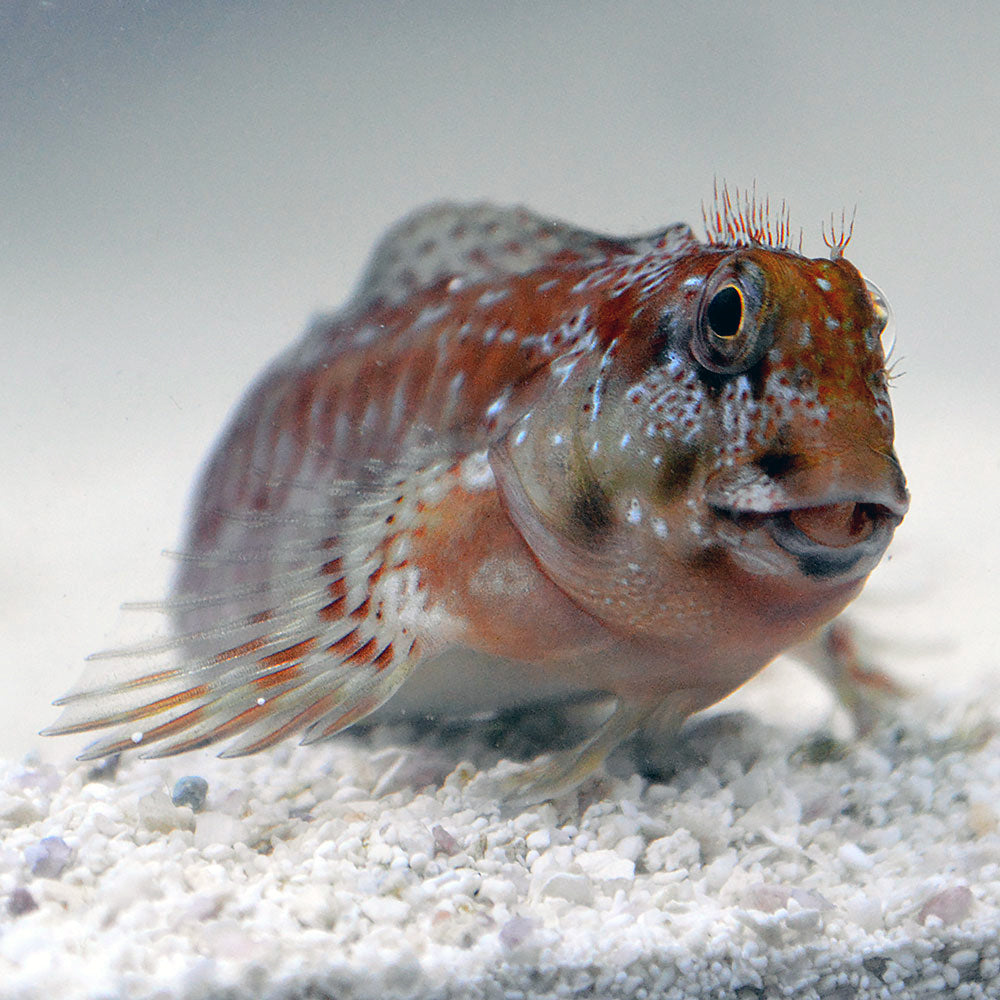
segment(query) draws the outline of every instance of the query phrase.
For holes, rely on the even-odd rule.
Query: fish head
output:
[[[734,552],[747,568],[796,576],[815,582],[865,578],[879,561],[910,503],[904,477],[893,446],[894,422],[888,394],[885,337],[891,316],[883,294],[840,255],[812,260],[755,247],[734,252],[707,277],[688,345],[703,380],[714,395],[713,424],[707,435],[714,458],[704,484],[703,505],[715,517],[736,528]]]
[[[786,249],[757,245],[702,246],[677,258],[652,288],[637,281],[638,292],[619,282],[615,294],[594,303],[594,341],[551,364],[546,386],[490,453],[509,514],[545,572],[587,611],[632,630],[656,632],[675,627],[677,610],[751,593],[753,601],[779,604],[805,621],[813,607],[818,622],[841,610],[877,563],[909,505],[906,485],[895,451],[883,342],[890,315],[882,294],[836,250],[829,259],[809,259]]]

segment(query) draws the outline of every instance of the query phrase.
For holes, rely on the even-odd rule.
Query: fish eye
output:
[[[744,311],[744,296],[737,286],[728,284],[714,294],[708,304],[705,315],[708,326],[715,337],[725,340],[731,340],[739,335],[743,325]]]
[[[720,266],[706,284],[691,341],[691,350],[698,364],[708,372],[725,375],[746,371],[759,361],[770,345],[772,330],[762,308],[766,298],[767,279],[762,270],[752,261],[730,258]]]
[[[884,294],[872,281],[866,279],[865,282],[867,290],[869,294],[872,306],[880,326],[880,332],[886,329],[891,319],[891,310]]]
[[[886,360],[888,360],[895,347],[896,339],[895,325],[892,310],[883,292],[871,281],[865,278],[865,284],[879,328],[879,334]]]

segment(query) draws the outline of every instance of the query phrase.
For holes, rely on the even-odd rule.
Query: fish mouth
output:
[[[818,503],[775,506],[763,511],[725,504],[711,504],[712,510],[719,518],[740,528],[743,535],[760,532],[766,535],[783,554],[792,557],[801,573],[812,578],[829,578],[866,575],[879,561],[908,507],[908,497],[903,489],[867,496],[833,496]]]
[[[771,538],[779,547],[798,561],[800,569],[808,576],[841,576],[856,569],[860,565],[874,565],[885,551],[901,518],[880,503],[845,501],[817,506],[792,509],[769,518],[766,527]]]

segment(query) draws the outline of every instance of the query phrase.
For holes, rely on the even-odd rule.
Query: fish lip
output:
[[[717,504],[710,504],[712,511],[719,517],[748,531],[762,529],[779,549],[795,560],[802,573],[808,576],[827,578],[867,574],[877,564],[909,507],[908,495],[904,492],[880,493],[869,496],[835,495],[808,502],[770,506],[762,505],[765,509]],[[844,545],[829,544],[807,534],[794,521],[796,514],[812,511],[821,511],[852,502],[871,528],[862,538]]]
[[[804,572],[811,576],[830,576],[846,574],[862,564],[873,567],[887,547],[902,516],[894,513],[882,505],[862,502],[857,504],[871,524],[871,529],[865,537],[845,546],[826,544],[813,538],[793,523],[795,511],[791,510],[769,516],[765,523],[770,538],[785,552],[797,559]]]

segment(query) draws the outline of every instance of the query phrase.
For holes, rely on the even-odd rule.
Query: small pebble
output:
[[[630,881],[634,878],[635,870],[635,863],[610,850],[597,850],[580,854],[575,860],[586,876],[599,882],[614,881],[619,880]]]
[[[17,887],[10,894],[7,901],[7,911],[12,917],[17,917],[38,909],[38,905],[29,890],[23,887]]]
[[[873,869],[874,863],[870,857],[856,843],[848,842],[840,846],[837,853],[838,858],[849,868],[859,871],[866,871]]]
[[[560,898],[579,905],[589,905],[593,900],[594,896],[593,887],[589,879],[581,875],[562,872],[550,877],[541,888],[541,897]]]
[[[972,905],[973,897],[969,887],[962,885],[958,885],[943,890],[933,895],[922,905],[917,918],[922,925],[932,916],[937,917],[943,924],[948,925],[959,923],[968,915]]]
[[[73,852],[69,845],[59,836],[50,836],[44,838],[36,844],[30,845],[24,851],[25,860],[33,875],[40,877],[51,878],[58,878],[67,866],[69,862]]]
[[[229,815],[215,811],[208,811],[201,814],[197,820],[195,831],[195,846],[200,850],[205,850],[213,846],[224,845],[228,850],[233,844],[246,842],[248,832],[243,822]]]
[[[520,916],[516,916],[508,920],[499,931],[499,938],[502,944],[509,949],[516,948],[525,942],[535,930],[535,920]]]
[[[433,836],[436,851],[443,853],[450,856],[458,852],[460,848],[459,844],[452,834],[447,831],[442,825],[435,825],[431,831]]]
[[[208,782],[201,776],[186,776],[181,778],[175,783],[171,795],[172,803],[176,806],[189,806],[195,814],[204,808],[208,790]]]
[[[115,780],[121,761],[121,754],[114,754],[102,759],[87,772],[86,781],[94,781],[111,782]]]
[[[830,734],[820,733],[814,735],[802,744],[792,755],[792,760],[800,760],[809,765],[818,765],[830,761],[839,761],[845,758],[848,752],[848,746]]]
[[[771,914],[782,908],[786,907],[790,894],[789,890],[783,886],[771,884],[757,883],[747,887],[744,900],[746,906],[766,913]]]
[[[141,825],[147,830],[159,833],[169,833],[176,829],[191,829],[194,825],[194,817],[189,813],[180,811],[163,790],[157,790],[138,798],[137,805]]]
[[[979,964],[980,960],[979,952],[974,949],[966,948],[953,953],[948,960],[950,964],[961,970],[969,969]]]
[[[975,802],[968,807],[967,822],[975,835],[981,837],[995,832],[1000,824],[997,814],[989,805],[981,802]]]

